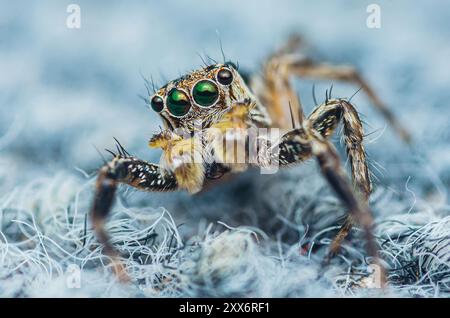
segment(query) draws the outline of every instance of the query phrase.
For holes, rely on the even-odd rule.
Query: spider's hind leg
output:
[[[376,108],[390,125],[403,140],[407,143],[411,143],[411,136],[409,132],[399,121],[394,114],[378,96],[372,87],[354,67],[345,65],[331,65],[327,63],[318,63],[311,60],[302,58],[296,63],[292,63],[290,71],[293,75],[303,78],[309,78],[329,80],[335,80],[353,84],[359,87],[367,96],[370,100],[372,105]]]
[[[292,36],[283,47],[270,56],[264,65],[263,70],[263,75],[260,77],[254,77],[251,85],[253,90],[264,105],[266,105],[270,116],[276,127],[281,128],[288,128],[290,121],[288,106],[291,103],[294,113],[298,113],[298,120],[301,124],[304,118],[301,102],[298,96],[294,92],[290,79],[291,77],[341,81],[356,85],[365,93],[373,105],[406,143],[411,143],[411,136],[409,132],[399,121],[394,114],[378,96],[372,87],[354,67],[345,65],[333,65],[326,63],[317,62],[300,52],[299,48],[303,40],[298,36]]]
[[[170,174],[162,172],[159,166],[129,156],[123,152],[116,156],[108,163],[103,166],[99,171],[96,183],[96,190],[91,208],[90,215],[95,234],[99,242],[103,246],[105,255],[111,258],[114,272],[121,281],[127,281],[128,277],[122,264],[119,259],[119,254],[110,242],[109,236],[105,228],[105,222],[113,203],[118,183],[127,184],[140,190],[147,191],[165,191],[176,190],[177,184],[175,177]]]

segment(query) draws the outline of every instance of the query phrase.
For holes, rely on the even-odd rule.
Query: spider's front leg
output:
[[[96,183],[96,189],[94,198],[90,213],[94,231],[98,240],[103,246],[104,250],[104,254],[111,258],[114,272],[121,281],[128,281],[128,276],[125,271],[122,263],[119,259],[119,255],[111,243],[105,227],[105,222],[112,206],[118,184],[127,184],[142,191],[169,191],[178,189],[177,180],[173,174],[163,171],[159,166],[127,155],[123,150],[121,154],[117,155],[108,163],[103,166],[99,171]]]

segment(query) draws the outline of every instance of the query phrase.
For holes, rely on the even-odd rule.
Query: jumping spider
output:
[[[392,114],[378,98],[370,87],[352,67],[331,65],[315,62],[299,53],[299,37],[293,37],[284,46],[269,57],[262,69],[262,75],[249,78],[250,88],[233,63],[214,63],[167,83],[147,99],[148,104],[162,118],[164,129],[150,139],[149,147],[162,148],[163,152],[160,165],[149,163],[129,155],[120,144],[114,158],[99,170],[95,195],[91,211],[92,222],[97,238],[104,247],[104,253],[112,259],[115,273],[124,281],[128,277],[119,259],[119,255],[110,243],[105,227],[105,221],[112,205],[117,185],[123,183],[143,191],[171,191],[184,189],[192,193],[200,191],[206,183],[223,175],[242,171],[251,166],[264,166],[273,158],[280,167],[293,165],[315,157],[324,176],[348,210],[348,216],[331,245],[327,259],[336,254],[354,223],[358,223],[364,231],[368,255],[379,265],[378,249],[372,234],[373,220],[368,206],[371,184],[363,143],[364,133],[358,113],[350,100],[327,97],[325,103],[318,105],[308,117],[304,115],[300,101],[290,83],[290,76],[346,81],[360,86],[375,106],[404,140],[409,141],[409,136]],[[344,140],[352,171],[353,187],[347,176],[334,147],[328,140],[340,122],[343,123]],[[250,128],[279,128],[283,134],[276,141],[267,139],[268,147],[258,147],[255,143],[260,137],[251,141],[246,132]],[[255,150],[251,163],[236,162],[234,157],[223,147],[224,142],[232,140],[245,145],[246,151]],[[278,148],[276,156],[266,150]],[[226,133],[231,128],[237,129],[233,134]],[[251,156],[246,152],[247,159]]]

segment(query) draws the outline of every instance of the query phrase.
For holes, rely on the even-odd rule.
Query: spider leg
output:
[[[273,123],[273,127],[284,129],[292,129],[291,122],[294,119],[301,124],[305,118],[300,98],[294,90],[290,80],[291,70],[290,62],[286,57],[299,50],[304,42],[300,35],[293,34],[264,62],[261,76],[257,75],[250,78],[250,87],[264,106],[265,104],[270,117]],[[293,110],[292,115],[287,105]]]
[[[358,190],[361,194],[363,199],[367,201],[372,190],[370,177],[363,143],[364,133],[362,123],[354,106],[348,101],[341,99],[333,99],[319,106],[313,111],[305,122],[305,127],[311,128],[318,132],[325,138],[329,138],[335,130],[339,122],[343,121],[343,128],[344,140],[351,167],[353,181]]]
[[[251,87],[263,104],[266,105],[275,127],[282,128],[289,128],[290,120],[287,105],[291,104],[293,111],[298,113],[298,122],[302,123],[304,117],[301,102],[299,98],[295,93],[289,80],[292,75],[301,78],[310,78],[328,80],[334,80],[348,82],[358,86],[368,97],[373,105],[384,117],[405,142],[410,143],[411,136],[407,129],[400,123],[392,112],[383,102],[378,96],[370,85],[354,67],[343,65],[332,65],[325,63],[319,63],[314,61],[305,55],[299,52],[304,43],[303,39],[299,35],[293,34],[284,45],[268,58],[264,64],[261,77],[256,76],[252,78]]]
[[[274,127],[284,129],[288,129],[292,128],[291,124],[292,120],[288,105],[292,108],[294,116],[296,116],[295,120],[302,124],[304,117],[303,108],[299,97],[296,93],[290,81],[291,69],[289,60],[284,58],[286,56],[284,51],[292,49],[288,46],[271,56],[266,62],[263,67],[263,72],[262,76],[256,76],[252,78],[250,84],[251,88],[263,105],[267,105],[267,111],[272,121]]]
[[[349,211],[350,219],[348,218],[344,225],[350,224],[351,229],[352,218],[361,226],[365,236],[366,248],[368,254],[379,268],[381,272],[381,286],[384,286],[386,281],[384,269],[380,261],[378,253],[378,247],[375,239],[373,235],[373,218],[368,205],[366,201],[359,199],[347,177],[344,169],[341,164],[337,152],[331,143],[323,138],[317,131],[311,131],[312,138],[311,141],[313,155],[315,156],[321,168],[322,173]],[[345,235],[348,233],[341,229],[336,240],[340,234]],[[330,257],[330,253],[325,260],[324,264],[328,264]]]
[[[373,105],[406,143],[411,143],[411,136],[409,132],[398,120],[394,114],[377,95],[373,89],[358,71],[353,66],[337,65],[332,65],[325,63],[317,63],[300,55],[291,55],[285,57],[289,62],[289,73],[302,78],[311,78],[329,80],[336,80],[351,83],[359,87],[367,95]]]
[[[109,236],[105,228],[105,222],[113,203],[118,183],[127,184],[142,191],[165,191],[176,190],[178,186],[175,178],[172,174],[163,172],[159,166],[129,156],[122,152],[101,168],[99,171],[96,183],[96,189],[90,213],[94,231],[99,242],[104,247],[104,254],[111,258],[114,272],[121,281],[127,281],[128,277],[123,265],[119,259],[119,254],[110,242]]]
[[[363,198],[356,192],[347,177],[345,170],[342,166],[338,155],[334,147],[326,138],[342,117],[345,125],[350,123],[344,121],[357,120],[357,113],[353,113],[354,109],[348,102],[333,100],[334,108],[328,105],[322,106],[321,111],[321,126],[318,121],[313,120],[317,118],[313,115],[306,121],[304,127],[294,129],[284,135],[277,145],[278,153],[269,152],[272,161],[277,155],[279,166],[287,166],[298,163],[312,157],[316,158],[323,175],[349,211],[349,216],[333,242],[337,247],[333,247],[325,260],[325,264],[329,262],[330,257],[338,250],[342,241],[347,235],[350,230],[354,220],[361,226],[365,234],[367,254],[383,269],[379,260],[377,245],[372,233],[373,219],[368,206],[367,199],[370,192],[370,181],[365,175],[361,176],[360,171],[367,172],[364,150],[360,142],[363,137],[358,135],[362,130],[358,130],[353,123],[348,127],[346,139],[354,173],[353,180],[358,180],[356,184],[361,184],[361,190],[364,194]],[[261,153],[259,159],[260,165],[264,165],[267,160],[268,153]],[[355,135],[353,129],[357,129]],[[320,115],[316,111],[315,115]]]
[[[315,109],[305,122],[305,126],[312,128],[326,138],[330,137],[341,120],[343,123],[343,128],[344,140],[351,167],[352,177],[355,187],[364,203],[368,205],[368,200],[372,189],[371,184],[370,176],[363,144],[363,138],[364,134],[362,125],[356,110],[352,104],[347,101],[339,99],[340,100],[331,100],[327,103],[319,106]],[[355,220],[352,214],[348,214],[347,218],[330,246],[328,260],[338,253],[343,241],[348,235]]]

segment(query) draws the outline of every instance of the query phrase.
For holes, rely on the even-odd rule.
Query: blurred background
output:
[[[101,164],[101,158],[95,149],[113,148],[115,136],[133,154],[149,161],[158,162],[160,153],[147,147],[147,141],[158,129],[159,119],[138,96],[146,94],[143,77],[151,78],[160,85],[203,64],[198,54],[221,60],[220,40],[227,58],[238,62],[242,70],[257,73],[265,58],[293,33],[300,33],[306,41],[308,53],[315,59],[332,63],[355,65],[376,91],[412,133],[414,140],[412,149],[403,144],[370,105],[363,93],[357,94],[353,99],[366,124],[367,147],[372,169],[376,177],[375,186],[390,190],[412,206],[420,199],[433,205],[448,206],[447,192],[450,182],[450,40],[450,9],[448,1],[311,1],[240,1],[86,1],[0,1],[0,197],[3,203],[14,188],[42,177],[50,177],[63,173],[85,179],[84,171],[91,176]],[[226,219],[226,213],[241,212],[244,207],[251,208],[260,192],[248,192],[248,188],[259,184],[259,176],[237,178],[229,188],[216,190],[201,208],[201,204],[184,194],[146,194],[147,205],[168,207],[176,215],[176,221],[198,223],[198,219],[188,220],[194,216],[216,221]],[[332,81],[295,80],[296,85],[308,113],[313,109],[312,87],[315,83],[317,97],[322,101]],[[66,26],[67,6],[75,2],[81,9],[81,29],[71,29]],[[381,10],[381,29],[367,28],[367,5],[377,3]],[[351,85],[334,83],[333,97],[349,97],[359,88]],[[314,163],[293,168],[295,180],[302,168],[311,170],[309,178],[320,178]],[[205,212],[218,197],[228,203],[221,208],[223,212]],[[269,176],[277,188],[285,187],[287,172],[276,176]],[[245,199],[236,198],[236,192],[248,195]],[[397,211],[408,212],[403,204]]]

